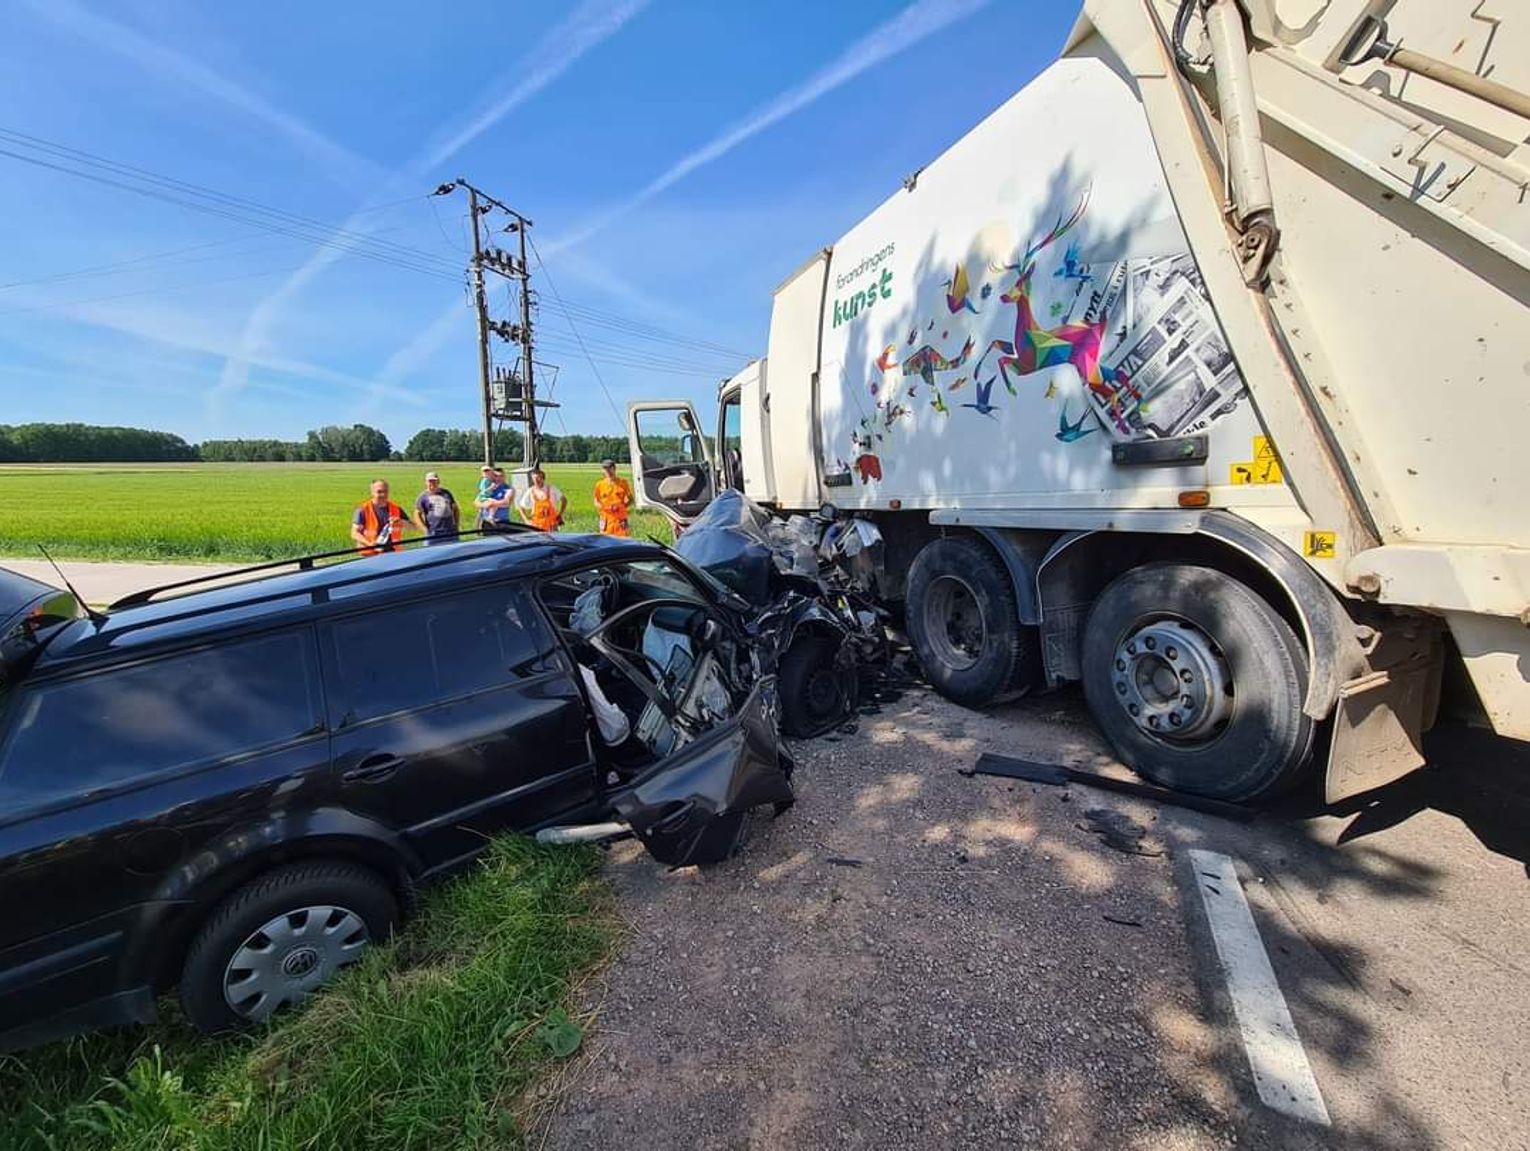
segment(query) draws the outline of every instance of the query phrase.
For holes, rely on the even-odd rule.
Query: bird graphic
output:
[[[1057,389],[1055,380],[1049,380],[1044,395],[1044,399],[1053,399],[1057,394]]]
[[[932,406],[938,413],[945,415],[949,415],[949,409],[943,397],[937,389],[933,395],[932,402]]]
[[[1060,441],[1066,443],[1076,442],[1097,430],[1097,426],[1084,426],[1090,422],[1092,411],[1086,406],[1077,423],[1068,423],[1067,404],[1065,400],[1059,418],[1059,427],[1055,438]]]
[[[959,390],[967,384],[968,377],[963,376],[958,378],[947,387],[949,391],[954,392]]]
[[[993,384],[997,377],[995,376],[986,381],[976,381],[976,402],[962,404],[961,406],[975,410],[984,415],[992,417],[992,413],[998,409],[990,403]]]
[[[893,358],[895,350],[895,345],[889,344],[882,351],[875,363],[877,368],[884,373],[889,371],[897,366],[896,362]]]
[[[980,298],[986,300],[992,295],[993,289],[993,285],[990,283],[985,283],[980,290]]]
[[[906,344],[910,346],[913,344],[918,334],[917,326],[911,330],[907,339]]]
[[[970,299],[970,285],[964,265],[958,263],[951,278],[944,282],[943,286],[947,288],[946,299],[948,309],[953,315],[964,309],[974,314],[979,314]]]
[[[1074,242],[1067,246],[1061,265],[1053,272],[1054,278],[1070,279],[1082,282],[1092,281],[1094,277],[1088,270],[1089,265],[1080,262],[1080,249],[1078,243]]]

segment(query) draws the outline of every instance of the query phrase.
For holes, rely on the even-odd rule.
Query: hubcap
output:
[[[262,1021],[284,1004],[300,1002],[330,978],[340,968],[358,960],[370,942],[366,925],[356,913],[339,906],[309,906],[279,915],[252,932],[236,950],[224,972],[223,989],[226,1002],[233,1011],[251,1021]]]
[[[1125,636],[1115,651],[1112,679],[1118,701],[1138,728],[1155,737],[1176,742],[1194,742],[1212,739],[1224,729],[1233,707],[1233,681],[1227,660],[1212,637],[1183,620],[1168,618],[1142,624]]]
[[[941,662],[957,670],[964,670],[976,664],[986,644],[986,626],[974,591],[966,581],[955,575],[942,575],[933,582],[926,601],[927,629],[932,646]]]

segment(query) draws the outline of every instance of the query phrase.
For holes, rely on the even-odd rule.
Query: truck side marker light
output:
[[[1210,506],[1210,491],[1203,489],[1181,491],[1178,495],[1178,505],[1182,508],[1198,508]]]

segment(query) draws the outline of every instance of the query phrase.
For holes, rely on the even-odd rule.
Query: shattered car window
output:
[[[684,572],[665,560],[613,564],[574,573],[546,582],[541,598],[568,641],[598,720],[598,730],[606,747],[624,755],[635,764],[667,755],[736,714],[755,678],[752,652],[741,644]]]

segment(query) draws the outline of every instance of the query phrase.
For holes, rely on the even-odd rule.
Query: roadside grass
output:
[[[37,558],[39,542],[58,558],[182,562],[256,562],[348,548],[350,518],[356,506],[367,498],[370,479],[388,479],[394,500],[408,511],[423,487],[424,471],[436,470],[456,498],[470,527],[479,472],[474,464],[460,462],[437,464],[389,461],[378,464],[112,464],[0,465],[0,555]],[[564,531],[597,531],[592,487],[599,476],[598,464],[548,465],[548,477],[570,500]],[[633,535],[671,539],[667,519],[656,513],[636,512],[632,519]]]
[[[0,1146],[10,1151],[246,1151],[282,1148],[465,1149],[520,1146],[517,1110],[529,1087],[578,1041],[579,1031],[565,1016],[573,987],[610,955],[620,928],[593,849],[547,848],[519,836],[496,841],[474,872],[423,894],[419,912],[392,944],[378,948],[300,1011],[286,1012],[253,1036],[206,1039],[175,1017],[153,1027],[85,1037],[0,1060]]]

